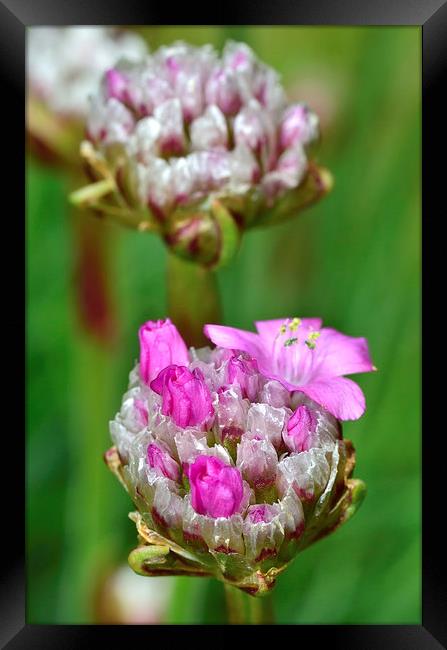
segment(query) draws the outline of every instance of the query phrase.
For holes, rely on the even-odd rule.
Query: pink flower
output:
[[[162,475],[174,481],[178,481],[180,474],[180,468],[178,464],[171,456],[168,451],[163,448],[160,444],[150,443],[147,449],[147,460],[150,467],[156,470]]]
[[[122,102],[126,102],[126,95],[128,83],[125,75],[118,70],[113,68],[106,71],[105,76],[105,81],[107,93],[109,97],[112,97]]]
[[[244,490],[242,478],[238,469],[225,464],[221,459],[207,455],[200,455],[189,467],[188,472],[191,490],[191,503],[193,508],[198,514],[207,515],[214,518],[221,517],[229,518],[238,511],[242,502]]]
[[[307,451],[312,445],[312,434],[315,430],[317,425],[317,419],[310,409],[304,405],[300,405],[291,417],[287,425],[287,429],[283,431],[282,435],[284,442],[290,451],[297,452]]]
[[[153,391],[162,396],[162,414],[172,417],[177,426],[184,428],[188,426],[205,425],[214,412],[210,392],[204,381],[203,374],[196,368],[192,372],[183,366],[169,365],[160,372],[150,385]]]
[[[313,140],[317,139],[318,135],[318,120],[315,114],[311,112],[307,106],[303,104],[297,104],[288,107],[284,114],[283,120],[280,129],[280,143],[283,149],[293,147],[298,144],[306,145]]]
[[[157,377],[161,370],[172,364],[185,365],[189,364],[188,352],[187,348],[182,338],[177,329],[168,318],[167,320],[149,321],[143,324],[139,330],[140,352],[140,374],[144,382],[148,384]]]
[[[238,112],[242,105],[237,79],[233,71],[222,67],[216,67],[208,81],[205,90],[206,99],[209,105],[216,105],[226,114],[232,115]]]
[[[259,386],[259,371],[257,362],[250,355],[244,354],[235,355],[230,358],[227,367],[227,384],[237,384],[241,390],[242,396],[252,401],[255,401]]]
[[[300,391],[319,404],[340,420],[357,420],[365,411],[365,398],[359,386],[342,375],[370,371],[375,369],[371,362],[366,339],[347,336],[331,328],[322,328],[322,319],[314,318],[299,319],[295,318],[256,322],[257,333],[219,325],[205,325],[204,333],[218,346],[246,352],[257,360],[260,372],[270,378],[278,380],[290,391]]]

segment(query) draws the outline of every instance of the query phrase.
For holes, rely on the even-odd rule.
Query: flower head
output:
[[[290,318],[266,321],[256,322],[257,333],[219,325],[206,325],[204,332],[213,343],[224,348],[243,351],[251,355],[258,362],[260,371],[266,376],[278,381],[290,392],[299,391],[321,405],[337,418],[341,420],[358,419],[365,411],[365,402],[363,394],[358,385],[342,375],[373,371],[374,367],[370,358],[366,339],[347,336],[331,328],[323,328],[321,318]]]
[[[258,59],[252,50],[243,43],[227,42],[221,56],[209,45],[197,47],[177,42],[162,47],[137,63],[122,62],[107,70],[100,89],[92,99],[87,122],[87,139],[81,150],[95,178],[106,178],[109,182],[107,191],[121,194],[120,205],[101,201],[101,209],[106,213],[109,204],[111,216],[120,207],[122,215],[132,225],[141,229],[158,231],[174,252],[207,266],[215,266],[225,262],[238,244],[240,232],[260,221],[269,223],[293,214],[324,194],[330,187],[329,175],[310,160],[308,147],[318,139],[318,118],[305,104],[289,104],[276,72]],[[95,196],[88,192],[90,205]],[[122,210],[124,200],[127,212]]]
[[[264,373],[250,353],[217,348],[189,349],[182,365],[168,363],[149,384],[137,365],[130,375],[129,391],[124,395],[120,411],[109,426],[116,447],[107,452],[106,460],[130,494],[140,512],[133,514],[142,544],[132,552],[129,561],[136,571],[144,575],[163,575],[170,572],[192,575],[213,575],[253,594],[260,594],[272,588],[276,578],[296,553],[330,532],[353,514],[364,493],[363,482],[351,478],[355,460],[351,442],[342,439],[340,424],[326,409],[301,392],[290,390]]]
[[[39,151],[78,163],[78,153],[79,141],[82,137],[83,123],[89,110],[89,96],[94,93],[104,72],[122,58],[132,61],[140,60],[148,51],[143,39],[129,30],[123,29],[92,26],[78,26],[76,27],[31,27],[28,31],[27,54],[27,78],[28,92],[27,129]]]

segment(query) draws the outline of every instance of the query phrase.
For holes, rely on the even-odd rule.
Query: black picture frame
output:
[[[22,313],[21,291],[25,286],[25,262],[23,214],[25,205],[24,152],[25,27],[36,25],[94,24],[105,25],[171,24],[174,12],[176,21],[185,18],[185,24],[228,24],[375,25],[419,25],[422,30],[423,102],[422,210],[424,335],[423,371],[424,375],[422,456],[423,460],[423,572],[422,625],[298,626],[281,626],[282,631],[292,633],[296,643],[369,650],[391,648],[413,650],[447,647],[447,588],[441,577],[445,563],[443,478],[445,473],[445,435],[436,420],[442,416],[442,382],[435,384],[432,371],[439,363],[437,355],[442,347],[442,325],[428,306],[441,296],[435,280],[442,278],[443,240],[441,230],[445,210],[443,200],[445,165],[440,154],[445,151],[445,105],[441,99],[447,64],[447,3],[443,0],[306,0],[301,2],[243,3],[212,16],[186,5],[175,10],[132,0],[121,3],[56,0],[0,0],[0,73],[2,93],[3,128],[2,179],[7,182],[7,198],[11,199],[3,237],[10,253],[15,248],[13,271],[10,259],[3,270],[4,296],[8,305],[16,301],[17,307],[5,307],[8,340],[17,335],[17,346],[6,344],[11,354],[7,382],[19,386],[24,373],[16,355],[23,338],[16,315]],[[0,597],[1,619],[0,645],[11,649],[26,648],[40,649],[89,647],[113,639],[114,643],[152,641],[155,629],[148,633],[143,626],[51,626],[27,624],[25,614],[25,538],[23,526],[25,447],[17,416],[23,406],[19,392],[15,406],[8,405],[10,431],[7,449],[3,449],[3,490],[2,511],[4,548]],[[223,644],[228,635],[236,633],[251,642],[253,630],[225,627],[222,635],[209,642]],[[183,643],[198,643],[198,633],[192,626],[178,626]],[[201,628],[200,640],[209,633]]]

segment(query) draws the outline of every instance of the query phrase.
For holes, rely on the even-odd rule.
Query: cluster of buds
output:
[[[141,60],[147,50],[145,41],[136,34],[124,29],[88,26],[66,27],[33,27],[28,30],[27,52],[27,126],[31,141],[36,151],[50,159],[58,159],[78,165],[78,150],[89,106],[89,96],[95,92],[104,72],[122,58],[133,61]]]
[[[253,595],[263,595],[273,587],[278,576],[298,552],[334,530],[354,513],[364,494],[364,483],[351,477],[355,463],[353,445],[342,437],[341,419],[359,418],[365,406],[360,387],[340,375],[373,370],[365,339],[349,337],[321,325],[320,319],[293,319],[257,322],[258,334],[216,325],[205,326],[205,332],[218,346],[188,350],[176,328],[169,320],[145,323],[140,329],[140,359],[130,374],[129,387],[122,400],[121,409],[109,426],[115,446],[105,453],[106,462],[125,487],[139,510],[130,515],[137,525],[140,545],[129,555],[129,564],[139,575],[172,575],[213,576]]]
[[[212,269],[226,262],[238,247],[241,233],[250,227],[275,223],[291,216],[325,194],[331,186],[331,176],[311,159],[313,147],[319,136],[318,118],[304,103],[289,104],[276,71],[258,60],[248,45],[228,41],[220,58],[211,46],[194,47],[179,41],[170,46],[164,46],[138,63],[123,62],[108,70],[104,77],[99,93],[93,97],[87,123],[87,138],[80,147],[93,183],[71,195],[76,204],[88,204],[132,227],[158,232],[176,254]]]

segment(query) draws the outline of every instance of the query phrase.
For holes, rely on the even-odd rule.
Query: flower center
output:
[[[308,349],[311,353],[315,350],[317,341],[320,335],[320,332],[309,327],[305,327],[300,318],[295,317],[285,321],[279,328],[273,344],[273,357],[275,360],[275,369],[278,375],[290,383],[298,385],[306,382],[311,375],[314,362],[314,354],[309,354]]]

